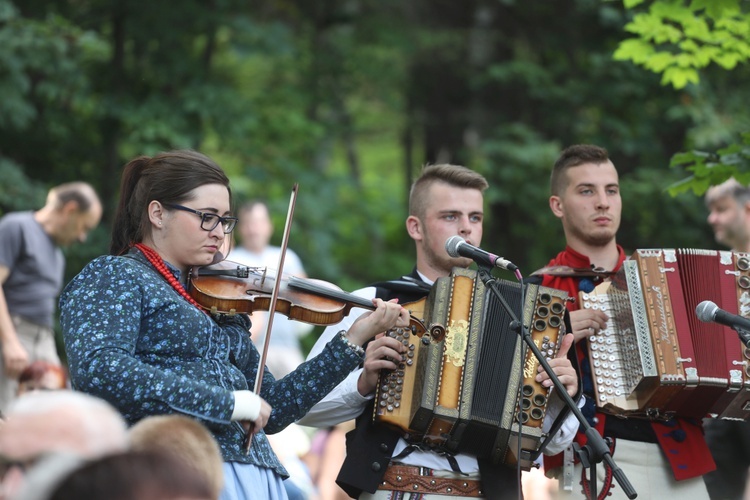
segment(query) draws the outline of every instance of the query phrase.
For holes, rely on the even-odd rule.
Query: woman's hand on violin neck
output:
[[[364,368],[358,380],[357,389],[362,396],[366,396],[374,391],[376,387],[380,371],[384,369],[389,370],[393,370],[398,369],[398,361],[403,360],[408,348],[397,339],[381,334],[373,341],[368,344],[365,354]]]
[[[357,345],[362,345],[376,335],[384,332],[395,327],[404,327],[409,326],[410,318],[409,312],[400,305],[396,299],[387,302],[377,298],[373,300],[373,305],[377,308],[373,311],[369,311],[361,315],[352,325],[347,333],[347,337],[350,342]]]

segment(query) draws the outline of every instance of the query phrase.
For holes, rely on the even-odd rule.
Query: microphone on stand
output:
[[[713,301],[705,300],[700,303],[696,308],[696,315],[698,319],[704,322],[714,322],[734,329],[739,335],[741,340],[746,347],[750,347],[750,320],[739,315],[733,314],[721,309]]]
[[[511,271],[515,271],[519,268],[508,260],[483,250],[468,243],[460,236],[456,235],[449,238],[445,244],[445,248],[448,254],[452,257],[463,257],[471,259],[479,264],[491,267],[496,267]]]

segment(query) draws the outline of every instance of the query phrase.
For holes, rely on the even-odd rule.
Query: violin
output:
[[[244,313],[249,314],[255,311],[268,311],[271,303],[271,296],[277,277],[265,267],[249,267],[230,261],[223,261],[216,264],[198,269],[191,274],[188,285],[188,292],[200,306],[213,314],[221,313],[228,314]],[[375,309],[372,301],[343,291],[334,285],[321,280],[307,279],[290,276],[282,276],[274,312],[281,313],[290,319],[316,325],[325,326],[338,323],[355,307],[371,310]],[[423,321],[414,316],[422,311],[410,312],[410,325],[414,333],[421,336],[426,330]]]

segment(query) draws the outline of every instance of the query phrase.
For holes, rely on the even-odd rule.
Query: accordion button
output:
[[[381,464],[378,462],[373,462],[371,465],[371,470],[377,472],[381,470]]]
[[[382,442],[379,446],[381,452],[385,452],[384,453],[389,451],[389,448],[387,444],[383,443]]]

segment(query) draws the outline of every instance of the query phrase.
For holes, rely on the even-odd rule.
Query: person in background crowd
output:
[[[162,454],[152,451],[126,451],[96,459],[84,464],[61,480],[49,497],[49,500],[212,500],[212,489],[204,474],[198,474],[182,460],[172,454]]]
[[[518,497],[518,484],[515,468],[464,454],[451,455],[417,447],[405,441],[400,432],[373,423],[373,397],[380,370],[392,370],[396,367],[391,360],[400,358],[400,341],[390,337],[385,337],[377,357],[367,358],[362,369],[353,373],[299,422],[305,425],[326,427],[357,417],[356,428],[347,435],[347,454],[336,482],[353,498],[368,499],[405,498],[414,492],[415,484],[424,499],[445,498],[440,494],[450,494],[450,498],[485,497],[493,500]],[[483,232],[483,192],[489,186],[483,176],[463,166],[442,164],[426,166],[412,186],[406,228],[416,247],[416,265],[411,274],[379,286],[370,287],[354,292],[363,297],[398,298],[403,305],[426,297],[432,285],[438,278],[449,276],[454,267],[466,268],[472,263],[471,259],[450,257],[444,246],[449,237],[458,235],[472,245],[480,245]],[[567,334],[562,340],[558,357],[549,362],[571,396],[578,391],[578,378],[566,354],[573,337]],[[548,446],[547,451],[556,452],[562,450],[571,442],[576,428],[576,419],[570,416]],[[357,316],[353,311],[342,323],[326,328],[309,355],[314,356]],[[560,410],[559,399],[552,397],[547,417],[554,418]],[[552,385],[546,373],[540,371],[536,380],[547,388]]]
[[[269,213],[267,204],[259,199],[242,204],[238,214],[239,219],[238,226],[241,245],[234,247],[228,256],[228,260],[252,267],[264,267],[275,273],[279,263],[282,248],[270,244],[274,228]],[[273,323],[266,358],[266,365],[275,377],[284,377],[305,360],[299,339],[312,330],[312,325],[292,320],[280,313],[275,313],[273,319]],[[309,489],[311,481],[308,471],[295,453],[289,453],[289,448],[283,448],[285,442],[301,440],[299,446],[309,445],[309,437],[300,434],[293,424],[274,436],[269,442],[291,476],[284,485],[291,500],[297,500],[305,496],[304,491]],[[254,344],[264,347],[269,315],[268,311],[254,311],[251,315],[251,333]],[[287,247],[283,270],[285,276],[307,277],[299,256],[291,249]]]
[[[742,499],[748,477],[748,467],[750,467],[750,424],[744,421],[705,419],[704,423],[706,440],[718,469],[705,475],[704,478],[711,500],[737,500]],[[732,178],[708,189],[705,196],[705,202],[709,211],[708,222],[712,228],[717,242],[737,252],[750,252],[750,189]]]
[[[273,230],[273,226],[266,203],[256,200],[244,204],[239,211],[239,222],[240,244],[229,253],[228,260],[252,267],[267,267],[275,271],[278,267],[281,247],[270,245]],[[304,359],[299,339],[312,330],[312,325],[292,320],[277,312],[274,317],[266,362],[269,369],[276,377],[282,377],[294,370]],[[255,311],[251,316],[252,326],[251,330],[253,341],[258,345],[264,345],[268,311]],[[299,256],[291,249],[287,248],[284,262],[283,275],[303,278],[307,277]]]
[[[93,260],[64,289],[60,302],[62,327],[72,387],[110,401],[132,425],[151,415],[180,414],[198,419],[210,429],[219,444],[224,461],[224,487],[221,499],[286,499],[283,483],[287,473],[269,446],[265,431],[275,433],[299,418],[369,356],[361,346],[377,334],[399,324],[409,324],[408,312],[397,303],[373,300],[374,309],[330,341],[318,355],[279,381],[267,370],[263,370],[260,394],[251,391],[260,368],[260,356],[249,336],[250,320],[246,314],[209,314],[186,290],[193,268],[212,264],[238,220],[231,215],[232,200],[228,177],[214,161],[199,152],[184,150],[134,158],[124,167],[118,208],[114,219],[110,254]]]
[[[601,309],[579,309],[578,292],[593,289],[591,278],[545,275],[542,285],[566,291],[573,300],[568,302],[572,331],[576,339],[586,402],[582,412],[603,437],[614,438],[613,457],[641,498],[673,498],[679,496],[695,500],[708,498],[702,475],[715,468],[702,434],[701,421],[677,418],[664,422],[609,417],[595,408],[590,366],[584,349],[588,338],[604,329],[609,318]],[[549,205],[553,214],[561,220],[566,240],[566,248],[550,261],[548,266],[564,266],[576,269],[600,269],[606,271],[618,271],[626,257],[623,248],[615,241],[621,218],[622,204],[618,173],[606,150],[596,145],[573,145],[564,150],[555,162],[551,176],[551,193]],[[612,472],[599,465],[597,485],[601,496],[614,500],[627,498],[620,486],[612,481]],[[583,498],[586,484],[583,480],[581,465],[576,464],[572,492],[561,491],[561,497]],[[559,475],[563,456],[545,459],[545,468]],[[576,439],[585,437],[580,433]]]
[[[102,206],[93,188],[84,182],[71,182],[54,187],[49,191],[45,205],[37,211],[16,212],[8,213],[0,219],[0,331],[0,412],[5,412],[8,405],[18,394],[18,377],[34,360],[42,360],[60,364],[53,327],[55,312],[55,302],[63,285],[65,261],[61,248],[76,242],[84,242],[88,233],[98,225],[102,214]]]
[[[202,424],[196,420],[182,415],[162,415],[147,417],[135,424],[129,431],[129,448],[134,451],[151,452],[169,455],[179,460],[184,461],[186,465],[194,474],[203,476],[210,488],[210,498],[214,500],[218,499],[223,485],[223,461],[218,444],[209,430]]]
[[[61,454],[73,458],[86,459],[125,450],[128,444],[126,424],[121,415],[108,403],[92,396],[67,390],[52,391],[37,391],[24,394],[12,402],[8,409],[5,421],[0,424],[0,499],[22,498],[27,487],[40,488],[40,480],[31,480],[35,465],[52,454]]]

